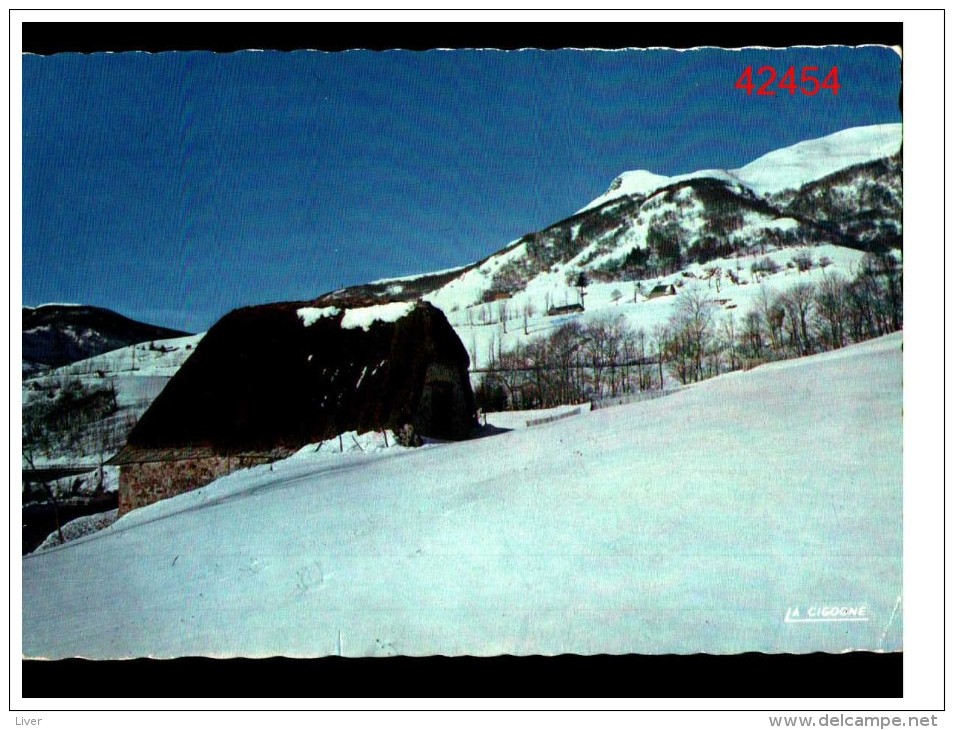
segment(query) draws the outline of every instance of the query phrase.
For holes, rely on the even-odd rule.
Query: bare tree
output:
[[[485,369],[489,372],[493,372],[497,370],[497,354],[496,335],[491,335],[491,339],[487,350],[486,367]]]
[[[898,330],[902,327],[903,319],[902,290],[902,273],[898,260],[892,252],[865,254],[862,261],[862,272],[865,276],[878,278],[880,286],[880,305],[879,309],[881,330],[880,334]]]
[[[511,351],[499,353],[498,369],[495,374],[497,382],[502,386],[506,394],[509,408],[518,410],[524,406],[522,396],[522,387],[525,377],[525,360],[520,347]]]
[[[746,313],[740,338],[742,352],[747,359],[759,362],[764,358],[764,353],[766,348],[763,316],[759,309],[752,309]]]
[[[593,397],[600,398],[603,393],[603,372],[606,366],[611,337],[609,320],[603,316],[587,323],[582,334],[586,339],[585,350],[587,361],[592,377]]]
[[[610,373],[610,383],[611,395],[616,396],[620,390],[628,387],[629,374],[628,367],[634,356],[633,334],[632,329],[627,320],[622,316],[616,316],[609,320],[609,336],[606,349],[606,363]]]
[[[791,288],[780,297],[780,304],[785,310],[789,328],[792,349],[802,356],[811,354],[814,350],[814,340],[813,333],[809,325],[815,305],[815,287],[809,283],[802,282]]]
[[[529,321],[534,313],[534,308],[531,302],[528,300],[523,303],[522,310],[523,330],[525,335],[529,335]]]
[[[640,328],[635,334],[635,344],[634,351],[637,367],[637,376],[638,390],[641,391],[650,389],[652,385],[652,372],[650,368],[646,366],[647,352],[647,335],[644,329]]]
[[[577,371],[579,363],[578,353],[585,343],[585,339],[582,328],[579,323],[574,321],[563,325],[554,332],[549,339],[548,357],[550,368],[554,374],[555,404],[567,404],[577,402],[582,398]]]
[[[834,271],[826,271],[820,279],[815,299],[815,315],[822,344],[826,349],[835,349],[846,345],[845,323],[848,318],[848,283],[841,275]]]
[[[548,358],[548,348],[547,339],[542,337],[530,341],[524,346],[525,360],[528,368],[529,382],[525,398],[527,402],[540,406],[548,405],[549,390],[549,372],[547,368]]]
[[[683,384],[700,380],[704,372],[703,366],[707,353],[711,349],[714,326],[714,303],[700,287],[693,286],[685,289],[681,294],[677,303],[676,310],[669,321],[669,334],[667,352],[675,374]]]
[[[785,311],[783,307],[779,306],[763,282],[760,287],[760,291],[756,301],[756,311],[760,314],[762,321],[766,328],[771,349],[776,356],[781,356],[782,344],[782,327],[785,317]]]
[[[795,265],[800,273],[811,270],[814,265],[814,261],[810,253],[806,251],[802,251],[793,256],[792,261]]]
[[[502,326],[504,334],[506,332],[506,323],[508,316],[508,302],[506,299],[502,299],[497,302],[497,317]]]
[[[470,353],[471,361],[471,369],[475,372],[478,368],[478,352],[476,340],[476,334],[473,330],[471,333],[471,349]]]
[[[729,371],[736,371],[739,367],[738,354],[737,347],[738,343],[735,320],[733,313],[729,312],[722,320],[720,330],[721,350],[728,353],[729,361]]]
[[[667,343],[669,339],[670,335],[668,328],[664,325],[656,325],[653,329],[653,342],[655,350],[655,357],[657,365],[659,388],[661,391],[664,387],[664,364],[666,360]]]

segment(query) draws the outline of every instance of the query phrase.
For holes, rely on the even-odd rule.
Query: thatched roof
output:
[[[195,351],[146,412],[127,440],[130,447],[158,449],[207,447],[215,452],[266,451],[276,448],[293,448],[351,430],[395,429],[414,420],[429,364],[439,363],[457,373],[465,385],[470,412],[474,411],[467,370],[469,356],[441,311],[426,303],[392,305],[407,312],[393,321],[373,321],[367,310],[332,309],[325,297],[317,311],[310,302],[284,303],[236,309],[209,330]]]

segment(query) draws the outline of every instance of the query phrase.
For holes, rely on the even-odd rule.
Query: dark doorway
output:
[[[450,439],[455,437],[454,420],[454,407],[453,389],[450,383],[444,382],[432,382],[426,386],[429,394],[430,410],[430,417],[423,434],[437,438],[446,438]]]

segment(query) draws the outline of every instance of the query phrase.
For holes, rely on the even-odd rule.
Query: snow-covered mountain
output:
[[[312,448],[284,461],[235,473],[203,488],[133,511],[104,531],[23,558],[23,655],[29,657],[310,656],[685,653],[896,651],[902,647],[901,334],[859,345],[719,377],[664,398],[586,413],[545,425],[454,444],[342,454]],[[864,621],[805,623],[787,620],[792,609],[864,610]]]
[[[754,193],[764,196],[787,190],[794,190],[851,166],[864,164],[894,155],[900,147],[901,124],[886,124],[847,129],[822,138],[806,141],[768,153],[737,170],[707,170],[669,177],[642,170],[625,172],[614,180],[607,192],[588,204],[582,210],[596,208],[612,200],[625,196],[647,196],[657,190],[679,183],[701,178],[720,180],[726,183],[738,183]]]
[[[681,300],[679,296],[649,297],[654,288],[671,286],[674,292],[701,287],[717,305],[722,318],[735,327],[769,294],[776,295],[803,284],[816,284],[834,272],[852,279],[866,250],[890,249],[900,259],[901,231],[901,125],[892,124],[851,129],[769,153],[737,170],[707,170],[676,176],[663,176],[645,171],[623,172],[604,194],[570,217],[513,242],[480,261],[454,269],[378,281],[317,297],[315,307],[424,299],[442,309],[470,355],[471,369],[480,372],[493,357],[552,332],[569,321],[594,322],[608,317],[621,318],[635,331],[651,332],[667,323]],[[149,345],[129,346],[61,368],[47,378],[26,382],[23,402],[28,403],[37,391],[48,397],[64,375],[117,386],[125,425],[140,416],[201,338],[156,342],[166,333],[95,308],[70,306],[24,308],[24,344],[51,340],[81,342],[84,347],[107,347],[121,336],[153,339]],[[81,444],[64,455],[40,454],[40,460],[79,462],[97,458],[100,451]],[[93,328],[91,318],[123,325],[107,327]],[[585,311],[556,311],[583,302]],[[129,429],[110,428],[121,437]],[[587,287],[576,287],[584,273]]]
[[[756,257],[779,247],[830,245],[861,252],[901,247],[902,220],[901,161],[902,129],[900,123],[854,128],[773,151],[736,170],[705,170],[669,177],[642,170],[625,172],[614,180],[607,191],[569,217],[514,241],[479,262],[446,271],[382,280],[330,293],[317,300],[347,297],[393,301],[424,297],[451,313],[532,289],[549,290],[557,299],[567,295],[571,280],[584,270],[592,282],[629,283],[658,282],[691,266],[727,259],[747,265]]]
[[[61,366],[134,344],[183,336],[188,333],[132,320],[105,308],[73,304],[49,304],[36,307],[24,306],[22,312],[23,346],[23,373],[31,373],[47,368]]]
[[[361,300],[395,301],[421,297],[443,309],[471,354],[472,366],[480,369],[492,351],[504,351],[567,320],[547,313],[564,305],[585,304],[585,312],[572,315],[583,321],[622,314],[633,327],[649,331],[669,318],[678,298],[647,299],[655,287],[672,285],[676,290],[700,284],[739,321],[749,312],[763,287],[775,294],[803,283],[815,283],[832,271],[852,279],[866,251],[891,251],[897,260],[902,256],[901,124],[854,128],[772,152],[736,170],[704,170],[677,176],[662,176],[644,170],[622,173],[605,193],[569,217],[512,242],[481,261],[450,272],[380,281],[319,297],[318,302],[351,296]],[[768,255],[770,270],[760,270]],[[576,286],[584,273],[585,289]]]

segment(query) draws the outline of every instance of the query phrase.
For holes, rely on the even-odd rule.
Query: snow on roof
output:
[[[386,322],[394,322],[410,313],[415,306],[415,302],[395,302],[373,306],[346,310],[340,326],[345,329],[355,329],[360,328],[367,331],[372,324],[377,321]]]
[[[305,307],[297,310],[297,314],[302,321],[305,327],[311,326],[320,319],[326,317],[333,317],[338,315],[341,310],[338,307],[330,306],[328,307]]]
[[[355,329],[360,328],[367,331],[374,322],[393,322],[407,315],[415,306],[415,302],[393,302],[387,304],[375,305],[367,307],[342,309],[336,306],[318,307],[304,307],[297,310],[297,314],[307,328],[323,318],[334,317],[343,311],[344,313],[341,323],[342,329]]]

